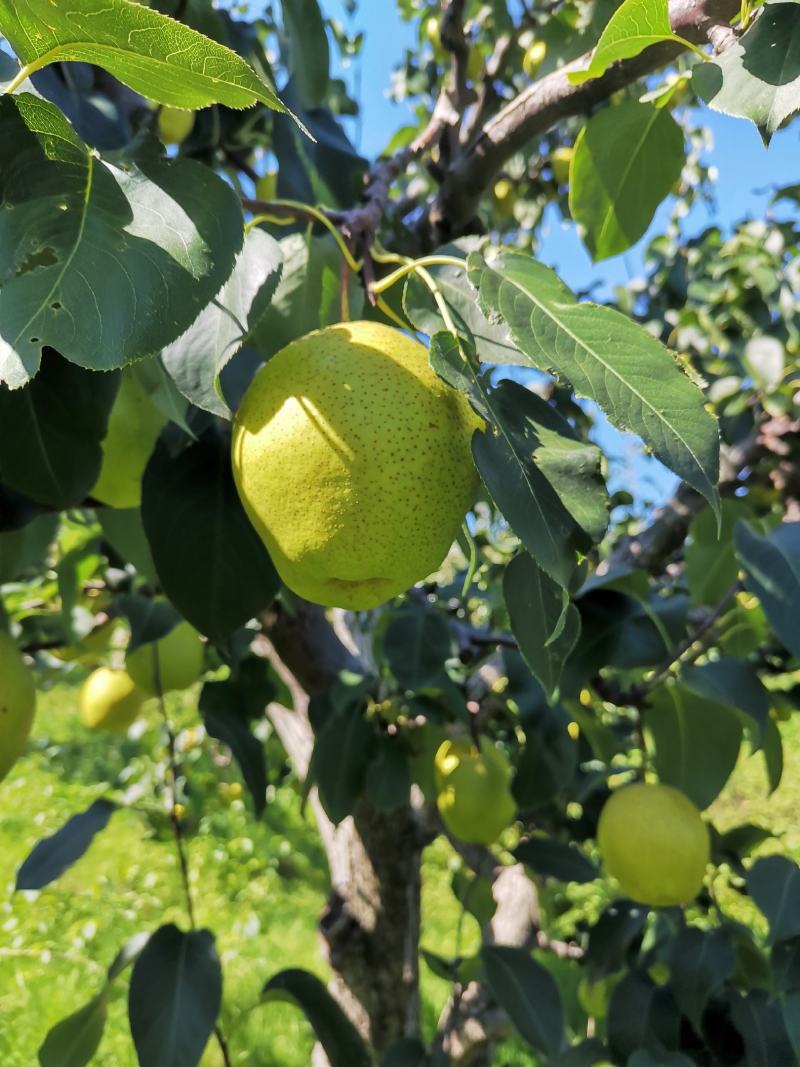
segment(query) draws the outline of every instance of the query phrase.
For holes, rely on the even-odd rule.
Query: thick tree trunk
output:
[[[331,877],[331,894],[319,926],[333,974],[329,988],[362,1035],[379,1053],[400,1037],[418,1035],[420,1019],[418,957],[420,922],[421,855],[424,838],[418,818],[410,804],[386,815],[361,802],[353,815],[334,828],[313,789],[310,798],[326,851]],[[265,651],[293,695],[293,710],[273,703],[267,712],[300,777],[306,776],[314,740],[307,714],[309,695],[324,690],[343,669],[358,670],[362,664],[353,641],[347,648],[320,609],[301,602],[294,617],[272,614],[264,619]],[[315,1065],[326,1062],[319,1048],[314,1059]]]

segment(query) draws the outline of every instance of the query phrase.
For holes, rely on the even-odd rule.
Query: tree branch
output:
[[[439,245],[463,232],[474,219],[480,199],[496,174],[514,154],[566,118],[587,113],[618,91],[671,62],[686,49],[679,45],[667,43],[650,47],[637,57],[616,63],[600,78],[574,86],[567,77],[569,71],[583,69],[588,65],[591,52],[536,81],[511,101],[489,121],[447,170],[438,195],[423,222],[422,246]],[[712,40],[716,49],[720,43],[719,27],[727,27],[739,8],[738,0],[671,0],[670,19],[675,32],[694,44],[703,45]]]

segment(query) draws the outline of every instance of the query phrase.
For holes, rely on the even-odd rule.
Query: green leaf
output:
[[[92,370],[110,370],[151,354],[177,338],[213,298],[230,273],[242,239],[242,211],[234,190],[204,165],[188,160],[167,161],[151,153],[103,164],[80,140],[58,109],[43,99],[24,94],[0,98],[0,181],[6,206],[0,221],[0,255],[5,266],[0,297],[0,381],[18,388],[37,372],[43,347],[51,346],[72,362]]]
[[[747,575],[746,585],[759,599],[770,625],[779,639],[793,655],[800,657],[800,628],[798,624],[798,605],[800,601],[800,522],[782,523],[765,536],[761,536],[745,523],[741,521],[736,524],[734,537],[737,556]]]
[[[447,623],[442,614],[433,610],[408,607],[394,613],[386,628],[382,641],[383,652],[395,677],[404,689],[419,689],[432,681],[441,671],[452,650],[452,640]]]
[[[563,1049],[565,1042],[563,1007],[557,985],[548,971],[533,959],[528,951],[508,946],[484,945],[481,950],[481,957],[488,982],[497,1000],[508,1014],[517,1030],[530,1045],[547,1055],[555,1055]]]
[[[0,476],[6,485],[41,503],[60,509],[82,503],[97,480],[102,462],[101,443],[107,432],[108,419],[118,385],[119,375],[95,376],[69,363],[54,352],[45,353],[40,372],[25,388],[11,392],[0,385]]]
[[[252,341],[263,356],[268,358],[297,338],[310,332],[341,320],[339,289],[341,254],[330,236],[312,238],[302,234],[293,234],[279,242],[283,259],[283,270],[272,300],[255,323]],[[363,303],[363,290],[350,271],[350,309],[354,318],[359,317]]]
[[[577,642],[580,634],[580,614],[575,606],[565,602],[565,592],[536,563],[528,554],[523,552],[514,557],[504,570],[503,591],[512,629],[526,662],[552,702],[558,699],[558,687],[564,663]]]
[[[689,543],[685,549],[686,579],[693,603],[715,606],[728,591],[737,578],[739,567],[734,550],[733,533],[737,519],[750,515],[750,509],[743,501],[726,499],[721,502],[721,527],[718,534],[716,520],[709,510],[702,510],[692,522],[689,529]]]
[[[509,325],[513,339],[535,367],[569,381],[578,395],[594,400],[616,427],[638,434],[658,458],[718,507],[716,488],[719,466],[719,438],[715,419],[705,411],[702,392],[685,375],[669,351],[640,326],[613,308],[581,303],[550,269],[521,253],[504,253],[489,265],[478,255],[469,256],[470,278],[478,290],[484,312],[501,316]]]
[[[784,766],[782,736],[776,723],[770,718],[767,723],[763,740],[763,753],[770,794],[778,788],[782,779]]]
[[[373,729],[362,713],[361,707],[354,707],[336,712],[328,717],[317,736],[313,752],[310,773],[317,785],[321,803],[330,820],[337,825],[350,814],[363,790],[375,740]]]
[[[101,798],[80,814],[72,817],[54,835],[39,841],[18,870],[15,891],[42,889],[56,879],[69,867],[85,854],[97,834],[105,828],[116,810],[116,805]]]
[[[540,875],[557,879],[566,883],[585,884],[599,877],[600,873],[594,865],[574,844],[536,835],[518,845],[514,852],[515,858]]]
[[[331,1067],[373,1067],[371,1054],[353,1025],[319,979],[308,972],[298,969],[288,969],[277,974],[265,984],[262,994],[262,1000],[267,1003],[285,1001],[295,1004],[302,1010],[312,1027],[329,1060]]]
[[[774,944],[800,935],[800,867],[785,856],[774,855],[756,860],[747,874],[747,890],[755,903],[769,921],[769,943]]]
[[[773,987],[776,992],[783,995],[800,991],[800,937],[795,937],[788,940],[773,944],[770,955],[773,977]]]
[[[181,621],[181,617],[169,602],[152,598],[137,594],[122,594],[116,598],[116,605],[122,615],[128,620],[131,630],[131,636],[125,652],[129,654],[144,644],[153,643],[165,636]]]
[[[652,45],[665,41],[681,41],[672,33],[667,0],[624,0],[606,26],[595,49],[589,66],[586,70],[571,72],[567,76],[573,84],[579,84],[602,75],[612,63],[636,56]]]
[[[398,738],[388,735],[380,735],[376,742],[376,750],[369,764],[365,782],[366,795],[378,811],[390,812],[407,803],[412,782],[410,767],[405,749]]]
[[[480,362],[492,364],[524,365],[526,361],[509,337],[508,327],[502,322],[491,322],[483,315],[467,275],[467,261],[465,257],[463,268],[449,264],[432,266],[427,269],[437,286],[459,335],[472,340]],[[412,273],[407,279],[403,296],[403,307],[406,315],[415,328],[431,337],[437,333],[448,329],[430,289],[416,274]],[[476,251],[485,242],[485,238],[467,237],[437,249],[436,254],[460,258],[471,251]]]
[[[593,542],[601,538],[607,522],[606,490],[601,473],[599,452],[595,446],[577,440],[569,424],[549,404],[517,383],[506,380],[490,391],[480,390],[493,428],[473,434],[472,445],[474,461],[494,501],[538,565],[563,588],[569,588],[575,572],[577,551],[588,552]],[[439,357],[442,339],[453,335],[437,334],[432,340],[432,361]]]
[[[100,1045],[104,1031],[107,1015],[108,996],[105,989],[86,1005],[51,1028],[38,1052],[38,1061],[41,1067],[86,1067],[92,1060]]]
[[[731,1008],[731,1019],[744,1040],[745,1056],[740,1062],[746,1067],[763,1067],[767,1065],[790,1064],[796,1062],[793,1048],[784,1021],[781,1005],[777,999],[771,999],[765,990],[756,990],[733,1000]]]
[[[769,718],[770,703],[768,693],[753,667],[737,659],[723,657],[718,660],[708,662],[700,666],[688,665],[681,671],[681,681],[689,689],[700,696],[735,709],[742,714],[744,725],[752,737],[754,750],[761,747]]]
[[[651,705],[645,712],[645,726],[649,748],[653,751],[654,764],[660,780],[681,790],[701,809],[708,807],[725,785],[737,761],[742,739],[742,724],[739,715],[727,707],[697,695],[679,685],[661,685],[653,694]]]
[[[768,1],[748,31],[712,62],[697,65],[693,72],[693,88],[715,110],[737,117],[749,119],[757,125],[765,143],[769,144],[772,136],[800,107],[800,20],[797,2]]]
[[[289,68],[304,107],[317,107],[323,102],[328,88],[330,59],[328,40],[324,21],[317,0],[281,0],[285,27],[289,38],[291,56]]]
[[[95,514],[102,529],[104,538],[125,563],[131,564],[141,576],[148,580],[149,584],[157,584],[157,577],[154,564],[141,519],[140,509],[120,509],[103,507],[96,509]]]
[[[222,971],[212,935],[207,929],[184,933],[170,923],[163,926],[152,935],[135,964],[131,978],[128,1005],[131,1032],[140,1064],[150,1067],[197,1067],[216,1024],[222,1001]]]
[[[162,587],[184,618],[214,641],[225,641],[231,632],[269,606],[281,584],[266,549],[247,518],[236,491],[231,470],[228,442],[212,429],[175,457],[163,442],[157,446],[149,462],[142,483],[142,520]],[[191,531],[191,537],[184,536],[181,531]]]
[[[609,976],[631,961],[641,940],[648,916],[648,908],[625,899],[620,899],[608,905],[590,931],[585,960],[593,981]]]
[[[610,1045],[623,1061],[652,1042],[654,1038],[652,1021],[654,997],[657,991],[655,983],[643,971],[631,970],[615,985],[610,998],[607,1021],[607,1039]]]
[[[703,931],[695,927],[683,927],[671,943],[669,959],[670,977],[670,988],[683,1014],[691,1020],[697,1032],[702,1033],[701,1021],[704,1009],[709,999],[733,973],[736,965],[735,946],[728,932],[724,930]]]
[[[583,238],[594,260],[598,261],[625,251],[644,235],[657,209],[680,176],[684,159],[684,133],[669,111],[649,104],[628,101],[606,108],[593,115],[576,140],[570,179],[569,204],[572,217],[581,228]]]
[[[272,87],[262,81],[239,55],[186,26],[139,3],[126,0],[70,0],[70,4],[55,4],[48,0],[25,0],[24,5],[12,0],[0,0],[0,30],[22,62],[33,71],[55,62],[80,61],[102,67],[123,83],[160,104],[195,110],[218,102],[230,108],[245,108],[259,102],[277,111],[286,111]]]
[[[281,272],[282,252],[277,242],[263,230],[255,229],[248,233],[231,275],[214,300],[200,314],[188,330],[162,352],[164,366],[181,393],[196,406],[225,418],[230,418],[230,410],[220,388],[219,375],[245,342],[275,291]]]
[[[526,745],[518,762],[512,789],[514,797],[521,808],[533,808],[549,801],[561,791],[572,779],[577,763],[577,746],[567,729],[569,719],[560,707],[550,708],[545,706],[536,716],[526,716],[524,724]]]
[[[200,695],[199,709],[208,734],[228,746],[241,771],[247,788],[252,798],[256,815],[260,816],[265,809],[267,782],[264,745],[251,731],[249,723],[253,716],[248,704],[247,680],[232,676],[224,681],[205,683]],[[259,715],[274,696],[274,690],[267,676],[259,700]],[[268,667],[265,661],[259,661],[259,665],[267,673]]]

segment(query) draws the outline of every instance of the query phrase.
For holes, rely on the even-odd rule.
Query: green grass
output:
[[[84,1004],[102,983],[107,965],[129,937],[169,921],[187,925],[175,851],[163,805],[154,803],[154,784],[164,773],[150,754],[157,742],[157,716],[139,741],[89,732],[76,721],[77,687],[61,682],[42,694],[31,750],[0,789],[0,1063],[5,1067],[33,1067],[38,1048],[51,1025]],[[190,866],[199,923],[214,931],[226,974],[222,1024],[231,1043],[234,1063],[251,1067],[306,1067],[313,1037],[299,1012],[285,1005],[258,1006],[259,992],[267,978],[286,966],[302,966],[326,978],[316,923],[328,890],[325,860],[311,818],[303,814],[296,788],[278,788],[260,822],[237,794],[239,776],[221,755],[201,743],[189,700],[171,708],[182,729],[180,742],[192,789],[186,819]],[[761,822],[785,834],[777,847],[800,859],[800,829],[794,816],[800,799],[800,726],[785,723],[786,769],[780,790],[768,798],[760,756],[743,760],[711,814],[721,830],[744,821]],[[13,894],[15,871],[37,841],[116,786],[128,791],[129,806],[117,813],[86,855],[56,882],[39,893]],[[422,945],[445,957],[455,952],[458,912],[449,886],[452,852],[439,840],[425,853]],[[94,1063],[99,1067],[137,1067],[126,1020],[127,974],[115,984],[105,1038]],[[427,1033],[431,1033],[450,989],[423,965],[423,1015]],[[571,911],[561,902],[557,934],[579,913],[598,909],[606,892],[596,887],[567,893]],[[752,907],[731,892],[724,899],[732,916],[757,925],[761,922]],[[516,1067],[532,1067],[531,1054],[509,1046],[499,1062]],[[479,943],[478,925],[468,916],[463,929],[462,951],[471,952]],[[203,1067],[219,1067],[218,1053],[210,1047]],[[568,985],[579,976],[572,967]]]

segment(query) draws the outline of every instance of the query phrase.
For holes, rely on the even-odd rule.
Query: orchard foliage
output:
[[[18,648],[43,684],[64,669],[99,668],[83,710],[87,727],[124,729],[140,708],[163,724],[157,760],[184,877],[187,917],[122,945],[102,987],[41,1039],[41,1065],[83,1067],[101,1050],[111,985],[129,981],[130,1036],[142,1067],[194,1067],[212,1046],[224,1064],[261,1062],[225,1035],[223,970],[212,932],[195,928],[183,814],[187,789],[164,693],[203,678],[196,704],[208,743],[233,753],[257,819],[266,807],[265,707],[280,773],[313,805],[330,842],[347,827],[387,838],[396,857],[448,832],[464,863],[453,878],[453,909],[476,916],[486,934],[478,954],[447,959],[426,951],[422,961],[454,985],[435,1035],[418,1024],[419,914],[403,914],[414,963],[372,955],[373,971],[412,975],[394,995],[404,1022],[352,983],[345,941],[332,956],[333,992],[300,967],[264,977],[263,1001],[291,1000],[305,1013],[331,1065],[487,1063],[512,1027],[527,1064],[788,1064],[800,1061],[800,869],[785,855],[755,855],[772,828],[744,824],[719,833],[707,813],[711,858],[700,892],[684,905],[624,897],[605,871],[597,845],[598,818],[612,791],[634,781],[668,785],[705,813],[743,756],[764,761],[766,789],[777,789],[783,768],[780,722],[794,712],[800,685],[800,512],[797,399],[800,376],[800,187],[776,189],[768,218],[684,237],[681,220],[700,197],[714,198],[701,128],[710,108],[756,123],[766,145],[800,108],[800,6],[793,0],[668,6],[666,0],[578,0],[561,3],[396,0],[420,36],[391,81],[415,119],[391,135],[379,161],[363,159],[347,135],[359,106],[339,68],[358,61],[363,39],[314,0],[284,0],[236,17],[205,0],[0,1],[0,251],[0,711],[19,703]],[[432,370],[481,417],[470,444],[481,487],[458,541],[437,573],[369,614],[331,614],[346,643],[330,658],[331,626],[282,584],[238,497],[230,465],[231,422],[258,367],[314,329],[361,318],[402,328],[427,341]],[[646,275],[601,303],[575,292],[535,255],[546,208],[573,220],[595,261],[639,243],[666,197],[675,204],[668,230],[648,245]],[[139,795],[120,781],[36,848],[18,871],[17,890],[46,890]],[[640,441],[682,484],[655,514],[606,479],[620,480],[602,420]],[[523,935],[506,939],[500,881],[511,872],[539,901]],[[0,768],[23,747],[31,719],[27,703],[0,727]],[[731,918],[731,902],[746,900],[765,919],[768,937]],[[572,919],[576,888],[590,886],[594,904]],[[461,1024],[471,1010],[482,1032],[471,1044]],[[415,879],[393,897],[414,904]]]

